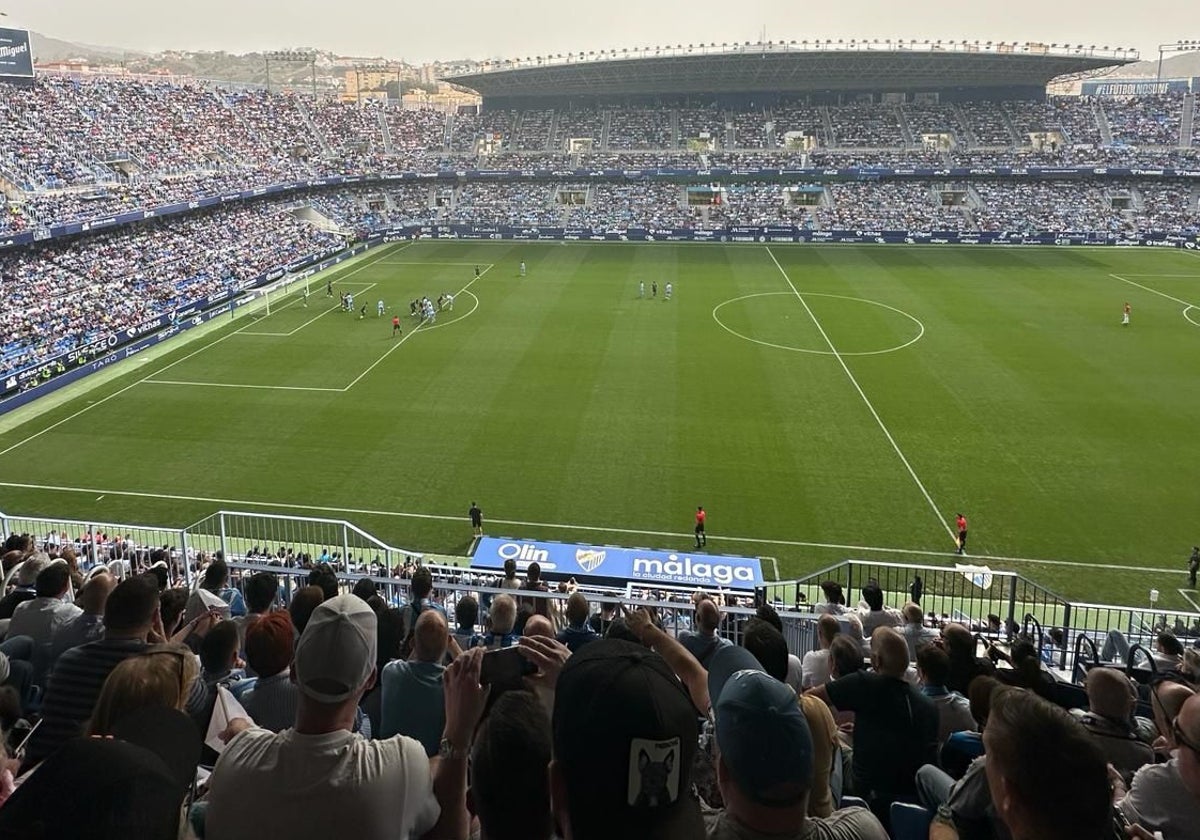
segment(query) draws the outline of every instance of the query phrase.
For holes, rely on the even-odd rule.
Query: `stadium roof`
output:
[[[1060,76],[1085,73],[1138,61],[1138,53],[1131,49],[1038,44],[877,40],[873,41],[817,41],[684,45],[542,56],[482,63],[476,72],[446,77],[448,81],[468,87],[487,97],[535,97],[708,94],[763,92],[800,94],[814,91],[863,90],[899,91],[970,87],[1041,86]]]

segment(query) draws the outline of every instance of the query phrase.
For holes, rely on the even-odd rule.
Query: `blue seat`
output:
[[[907,803],[895,802],[890,807],[891,833],[893,840],[927,840],[933,813],[922,806]]]

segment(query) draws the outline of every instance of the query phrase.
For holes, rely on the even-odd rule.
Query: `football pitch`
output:
[[[708,510],[709,550],[768,557],[763,570],[789,578],[851,557],[919,563],[954,563],[956,512],[970,518],[969,561],[1021,572],[1069,598],[1140,605],[1158,587],[1163,608],[1190,609],[1185,563],[1200,526],[1200,255],[1176,250],[1131,249],[421,242],[380,248],[313,279],[306,307],[298,290],[272,297],[270,314],[239,312],[205,333],[128,360],[103,382],[77,386],[69,399],[27,407],[0,419],[0,511],[184,527],[222,508],[346,519],[396,546],[460,555],[471,543],[466,507],[478,500],[490,535],[689,549],[695,506]],[[454,293],[454,308],[423,327],[408,313],[411,299]],[[336,294],[353,292],[356,312],[340,312]],[[1120,325],[1124,302],[1132,304],[1132,324]],[[400,315],[404,334],[392,336],[392,314]]]

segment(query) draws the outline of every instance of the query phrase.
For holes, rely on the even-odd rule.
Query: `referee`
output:
[[[706,514],[702,506],[698,506],[695,516],[695,528],[694,528],[696,543],[696,548],[699,549],[706,546],[706,537],[705,528]]]

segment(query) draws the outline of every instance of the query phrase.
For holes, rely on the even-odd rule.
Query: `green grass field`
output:
[[[1200,309],[1200,255],[1170,250],[895,247],[812,247],[419,243],[381,249],[315,280],[308,308],[294,295],[274,300],[270,316],[243,315],[156,358],[133,357],[126,372],[59,405],[6,418],[0,438],[0,511],[183,526],[222,507],[346,518],[395,545],[443,553],[463,552],[471,540],[465,509],[478,499],[492,534],[685,549],[696,504],[707,507],[712,550],[774,557],[784,578],[850,557],[952,563],[954,513],[969,515],[971,560],[1019,571],[1072,598],[1142,604],[1151,585],[1163,591],[1163,607],[1185,608],[1185,557],[1200,537]],[[420,330],[408,314],[409,299],[456,292],[456,308]],[[325,276],[369,305],[367,318],[341,313],[324,291]],[[399,311],[406,332],[392,339],[389,316]],[[1125,300],[1134,306],[1131,326],[1118,325]],[[374,315],[380,297],[392,308],[384,319]],[[662,301],[664,283],[674,283],[674,299]]]

